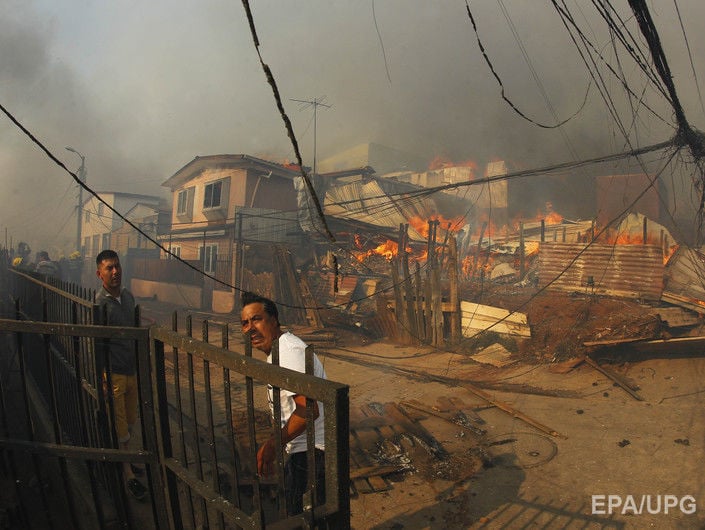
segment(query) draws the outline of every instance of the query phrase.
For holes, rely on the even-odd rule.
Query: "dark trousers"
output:
[[[285,491],[287,511],[289,515],[295,515],[303,512],[303,495],[307,490],[308,464],[306,452],[300,452],[290,455],[285,465]],[[324,451],[315,448],[316,474],[316,491],[317,495],[316,506],[325,503],[325,482]]]

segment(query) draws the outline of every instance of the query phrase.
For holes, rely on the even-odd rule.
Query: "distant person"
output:
[[[31,248],[27,243],[23,242],[19,242],[16,255],[12,262],[12,266],[18,269],[23,270],[34,270],[34,265],[31,261],[29,257],[31,253]]]
[[[242,332],[247,335],[253,346],[267,355],[267,362],[272,363],[271,351],[274,340],[278,341],[279,365],[305,374],[305,343],[290,332],[283,332],[280,326],[277,307],[271,300],[248,292],[242,294],[242,309],[241,316]],[[294,515],[303,512],[303,496],[306,491],[307,475],[306,397],[282,388],[280,392],[281,412],[281,438],[288,455],[284,470],[285,494],[288,515]],[[314,416],[317,499],[318,503],[325,503],[324,436],[324,412],[322,403],[315,402]],[[274,465],[276,458],[276,442],[272,436],[257,451],[257,466],[259,475],[268,476],[274,472]],[[314,376],[326,379],[325,371],[317,356],[314,355]],[[268,400],[273,415],[273,388],[268,388]]]
[[[115,427],[121,449],[127,450],[131,436],[131,432],[137,420],[138,406],[138,391],[136,371],[136,355],[134,341],[113,338],[108,340],[108,353],[110,361],[112,390],[114,409]],[[135,301],[133,295],[121,285],[122,269],[117,253],[112,250],[103,250],[96,256],[97,276],[102,282],[102,286],[96,296],[96,302],[100,307],[101,319],[104,313],[107,317],[106,325],[112,326],[131,327],[135,325]],[[146,498],[147,491],[144,485],[137,479],[136,474],[142,474],[142,469],[125,462],[123,468],[127,488],[132,496],[141,501]]]
[[[50,259],[47,251],[39,251],[37,257],[36,272],[42,275],[54,277],[59,277],[59,268],[58,264]]]
[[[69,256],[65,273],[69,282],[77,284],[81,284],[81,280],[83,265],[83,261],[80,251],[73,251]]]

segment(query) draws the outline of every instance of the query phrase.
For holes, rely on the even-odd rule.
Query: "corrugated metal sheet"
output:
[[[680,247],[670,259],[665,269],[665,285],[662,300],[701,312],[705,311],[705,254],[699,250]]]
[[[650,245],[616,245],[594,244],[588,246],[581,244],[541,243],[539,253],[539,284],[542,288],[551,282],[547,289],[568,292],[576,292],[655,300],[660,299],[663,287],[664,266],[661,247]]]
[[[370,181],[366,183],[356,182],[330,188],[326,193],[324,205],[324,211],[326,215],[365,223],[370,225],[394,229],[398,229],[400,224],[406,224],[419,210],[408,205],[409,211],[405,211],[402,200],[391,201],[376,181]],[[410,239],[418,241],[425,241],[426,239],[410,226],[408,231]]]

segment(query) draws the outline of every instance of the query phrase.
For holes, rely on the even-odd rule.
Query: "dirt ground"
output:
[[[667,355],[635,357],[617,349],[596,357],[639,388],[640,402],[589,365],[569,362],[587,352],[582,342],[602,338],[662,336],[669,331],[647,311],[649,306],[633,301],[570,295],[540,296],[523,306],[529,295],[508,290],[493,297],[493,305],[527,312],[533,337],[523,343],[499,340],[511,353],[510,362],[501,367],[475,362],[472,354],[494,340],[492,336],[470,340],[448,352],[421,346],[400,346],[384,340],[371,342],[360,335],[336,330],[336,345],[316,347],[330,379],[350,385],[351,443],[351,469],[354,491],[351,501],[351,526],[357,529],[518,528],[705,528],[705,479],[700,467],[705,458],[705,426],[701,419],[705,389],[705,356],[671,352]],[[391,472],[365,479],[364,470],[386,465]],[[212,319],[231,322],[237,330],[237,317],[219,315]],[[145,303],[145,316],[158,310]]]

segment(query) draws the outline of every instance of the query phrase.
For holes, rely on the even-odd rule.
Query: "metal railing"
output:
[[[61,520],[75,528],[104,528],[116,521],[124,528],[242,528],[349,527],[348,387],[251,358],[249,346],[243,354],[229,350],[227,326],[212,331],[204,321],[200,340],[194,339],[190,317],[185,334],[177,332],[175,314],[172,328],[131,328],[95,326],[100,316],[89,291],[72,293],[32,275],[9,271],[15,301],[12,318],[0,319],[0,335],[3,349],[0,353],[0,472],[14,478],[18,522],[27,528],[62,527]],[[325,411],[325,501],[313,501],[303,514],[288,516],[283,508],[283,457],[278,458],[277,480],[263,479],[256,474],[256,448],[262,436],[270,437],[272,428],[264,425],[269,413],[257,408],[267,386],[286,389],[322,403]],[[135,341],[140,410],[140,428],[129,451],[117,448],[111,399],[103,398],[102,375],[107,363],[102,358],[100,342],[116,338]],[[135,503],[125,492],[122,465],[125,461],[146,466],[150,504]],[[41,510],[29,509],[37,504],[36,483],[48,485],[41,489]],[[219,346],[208,343],[218,330],[221,337]],[[315,491],[315,480],[309,481],[309,491]],[[56,487],[57,495],[44,493]],[[12,463],[25,461],[21,469]]]

